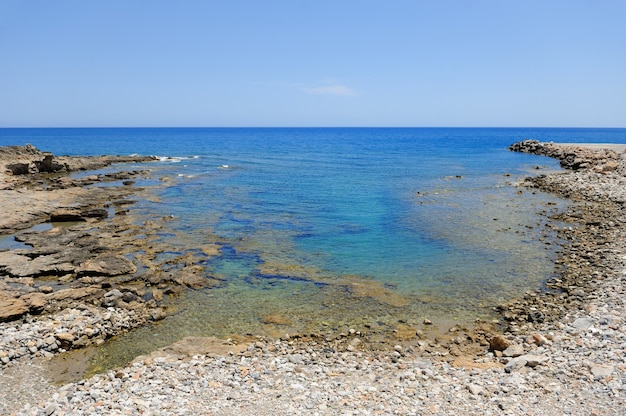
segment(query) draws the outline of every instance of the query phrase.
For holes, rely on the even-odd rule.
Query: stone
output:
[[[102,303],[103,306],[108,307],[116,306],[119,300],[120,301],[123,297],[123,293],[117,289],[114,289],[109,291],[104,294],[104,299]]]
[[[164,310],[160,309],[155,309],[150,312],[150,317],[153,321],[157,321],[165,319],[167,317],[167,313]]]
[[[610,172],[615,171],[618,167],[619,166],[617,162],[612,160],[608,160],[610,161],[605,162],[603,166],[602,167],[602,172]]]
[[[261,321],[265,324],[286,325],[291,325],[292,323],[290,319],[282,314],[275,313],[273,314],[265,315],[261,317]]]
[[[512,359],[505,365],[504,370],[506,373],[510,373],[514,371],[518,370],[526,366],[527,362],[525,356],[521,356]]]
[[[527,318],[528,322],[542,323],[545,321],[545,317],[543,313],[539,311],[532,311],[528,313]]]
[[[362,341],[358,338],[354,337],[349,343],[349,345],[355,348],[359,347],[362,343]]]
[[[46,294],[51,293],[53,292],[53,288],[51,286],[47,286],[48,285],[44,286],[40,286],[39,289],[40,292]]]
[[[288,357],[289,362],[294,363],[292,364],[297,364],[301,365],[304,364],[304,357],[300,354],[290,354]]]
[[[164,295],[163,291],[157,288],[153,288],[155,289],[152,289],[152,294],[153,298],[157,301],[161,301],[162,300]]]
[[[614,366],[604,365],[595,364],[590,367],[590,371],[594,379],[597,380],[603,379],[607,377],[611,376],[614,370]]]
[[[509,347],[510,346],[510,342],[500,335],[497,335],[492,338],[489,342],[489,349],[493,351],[503,351]]]
[[[483,387],[473,383],[472,383],[467,386],[469,392],[473,395],[479,395],[483,393],[484,391]]]
[[[522,358],[526,361],[526,365],[532,368],[536,367],[549,361],[549,357],[548,357],[544,355],[537,355],[527,354],[520,357]]]
[[[62,348],[66,350],[70,349],[74,341],[75,337],[73,333],[65,332],[61,333],[56,333],[55,336],[59,343],[60,348]]]
[[[543,335],[539,334],[532,334],[529,338],[528,343],[532,343],[538,346],[542,346],[548,342],[548,340]]]
[[[524,354],[524,350],[522,345],[517,344],[512,344],[504,350],[502,351],[502,355],[505,357],[516,357],[520,356]]]
[[[588,318],[577,318],[572,324],[572,326],[576,329],[581,331],[585,331],[592,327],[593,325],[593,320],[592,320]]]
[[[52,415],[57,411],[58,407],[55,403],[49,405],[44,409],[44,413],[46,416],[50,416]]]

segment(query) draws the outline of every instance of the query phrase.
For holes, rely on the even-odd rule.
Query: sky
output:
[[[474,127],[626,127],[626,1],[622,0],[435,0],[332,0],[250,0],[206,1],[118,0],[96,1],[75,0],[0,0],[0,127],[285,127],[289,126]]]

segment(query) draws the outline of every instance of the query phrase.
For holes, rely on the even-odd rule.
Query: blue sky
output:
[[[447,0],[429,1],[328,1],[266,0],[262,1],[58,0],[0,0],[0,127],[97,126],[449,126],[626,127],[626,0],[512,1]]]

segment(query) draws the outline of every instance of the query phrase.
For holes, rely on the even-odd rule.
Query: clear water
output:
[[[558,170],[558,163],[547,158],[510,152],[505,147],[524,138],[561,142],[626,143],[626,129],[526,129],[365,128],[195,129],[0,129],[0,145],[30,144],[59,155],[144,154],[163,156],[163,161],[147,164],[157,178],[169,178],[153,190],[159,202],[142,201],[132,209],[153,215],[173,215],[171,243],[184,250],[220,242],[223,255],[206,263],[206,274],[224,279],[222,284],[210,290],[189,292],[176,315],[113,344],[112,349],[144,351],[137,345],[166,343],[186,335],[262,334],[277,331],[304,331],[369,323],[392,326],[399,319],[417,323],[425,317],[466,320],[489,315],[490,307],[529,290],[537,289],[553,273],[554,245],[543,244],[540,212],[565,205],[551,195],[520,193],[510,184],[541,169]]]

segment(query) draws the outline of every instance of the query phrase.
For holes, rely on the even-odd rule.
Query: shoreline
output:
[[[39,397],[36,403],[28,402],[20,414],[60,414],[79,411],[108,413],[125,410],[174,414],[188,405],[190,410],[230,414],[228,409],[244,414],[258,413],[258,403],[270,414],[313,412],[332,414],[348,410],[365,414],[372,408],[386,414],[414,408],[416,414],[457,413],[463,409],[471,414],[522,413],[553,414],[555,409],[569,409],[574,414],[619,414],[617,406],[623,406],[625,364],[617,352],[625,347],[624,302],[620,301],[624,247],[618,247],[624,228],[622,204],[626,199],[605,184],[624,179],[623,159],[616,154],[570,146],[524,142],[523,150],[568,160],[575,170],[527,179],[523,186],[555,192],[574,201],[573,208],[555,219],[568,225],[562,227],[553,223],[565,243],[559,264],[568,258],[568,267],[547,286],[555,292],[533,293],[518,301],[498,306],[505,325],[503,334],[473,332],[475,339],[469,340],[452,330],[443,342],[426,339],[416,348],[393,344],[385,351],[362,350],[363,339],[358,330],[349,331],[331,342],[311,335],[276,340],[262,337],[230,343],[215,340],[198,349],[199,342],[171,346],[148,357],[139,357],[130,366],[51,390],[50,398]],[[448,353],[469,341],[480,347],[475,354],[460,353],[454,365],[425,351],[447,345]],[[163,384],[188,386],[191,391],[170,390],[174,397],[163,397]],[[607,339],[615,342],[611,357],[606,355]],[[587,357],[579,362],[567,355]],[[143,386],[138,394],[131,391],[137,385]],[[612,292],[601,291],[604,286],[612,286]],[[153,384],[155,378],[166,382]],[[583,405],[579,397],[587,397]]]

